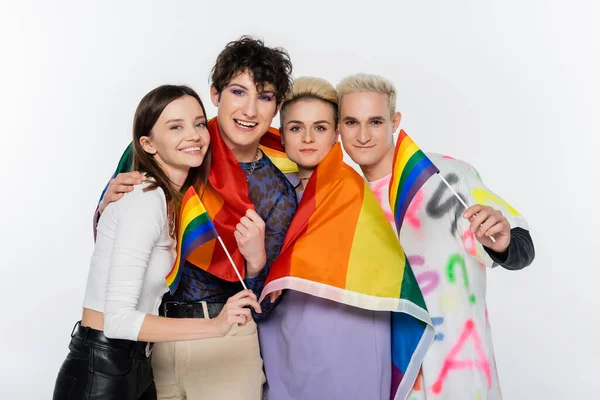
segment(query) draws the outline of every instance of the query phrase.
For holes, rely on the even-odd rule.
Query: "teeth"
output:
[[[201,147],[194,147],[190,148],[182,149],[181,151],[185,152],[200,151],[201,149]]]
[[[242,126],[247,127],[254,127],[258,124],[257,123],[253,123],[241,121],[239,120],[235,120],[236,123]]]

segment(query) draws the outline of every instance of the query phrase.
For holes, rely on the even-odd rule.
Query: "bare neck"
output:
[[[241,147],[230,148],[235,157],[238,162],[244,163],[253,162],[257,157],[261,159],[261,152],[258,151],[258,143],[256,145]]]
[[[392,173],[393,163],[394,149],[392,148],[384,157],[377,162],[373,164],[369,165],[359,165],[366,179],[370,182],[378,180]]]

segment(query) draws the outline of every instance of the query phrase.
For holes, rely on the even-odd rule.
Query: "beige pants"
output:
[[[242,327],[234,326],[226,337],[191,341],[156,343],[152,353],[152,365],[159,400],[260,400],[262,396],[262,388],[265,378],[262,367],[256,324],[253,320]]]

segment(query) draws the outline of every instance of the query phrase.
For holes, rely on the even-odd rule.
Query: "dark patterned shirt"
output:
[[[271,265],[279,254],[285,235],[297,208],[297,201],[294,189],[283,173],[263,154],[262,158],[257,161],[255,168],[248,182],[250,200],[254,205],[256,211],[265,222],[265,246],[267,262],[264,268],[256,278],[246,278],[246,284],[258,297],[262,290]],[[223,303],[230,297],[240,291],[242,287],[239,282],[228,282],[206,272],[186,262],[177,291],[174,295],[166,294],[163,300],[172,300],[193,302],[200,301]],[[273,307],[268,298],[262,303],[263,313],[254,317],[258,319],[267,315]],[[252,163],[240,163],[246,174],[250,173]]]

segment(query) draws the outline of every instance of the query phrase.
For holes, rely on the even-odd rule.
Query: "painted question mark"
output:
[[[457,264],[461,266],[465,288],[469,290],[469,284],[468,277],[466,269],[466,264],[463,257],[459,253],[454,253],[449,257],[446,269],[446,274],[448,279],[450,283],[456,283],[456,278],[455,267]],[[476,302],[476,298],[474,294],[470,294],[469,299],[470,303],[473,304]]]

